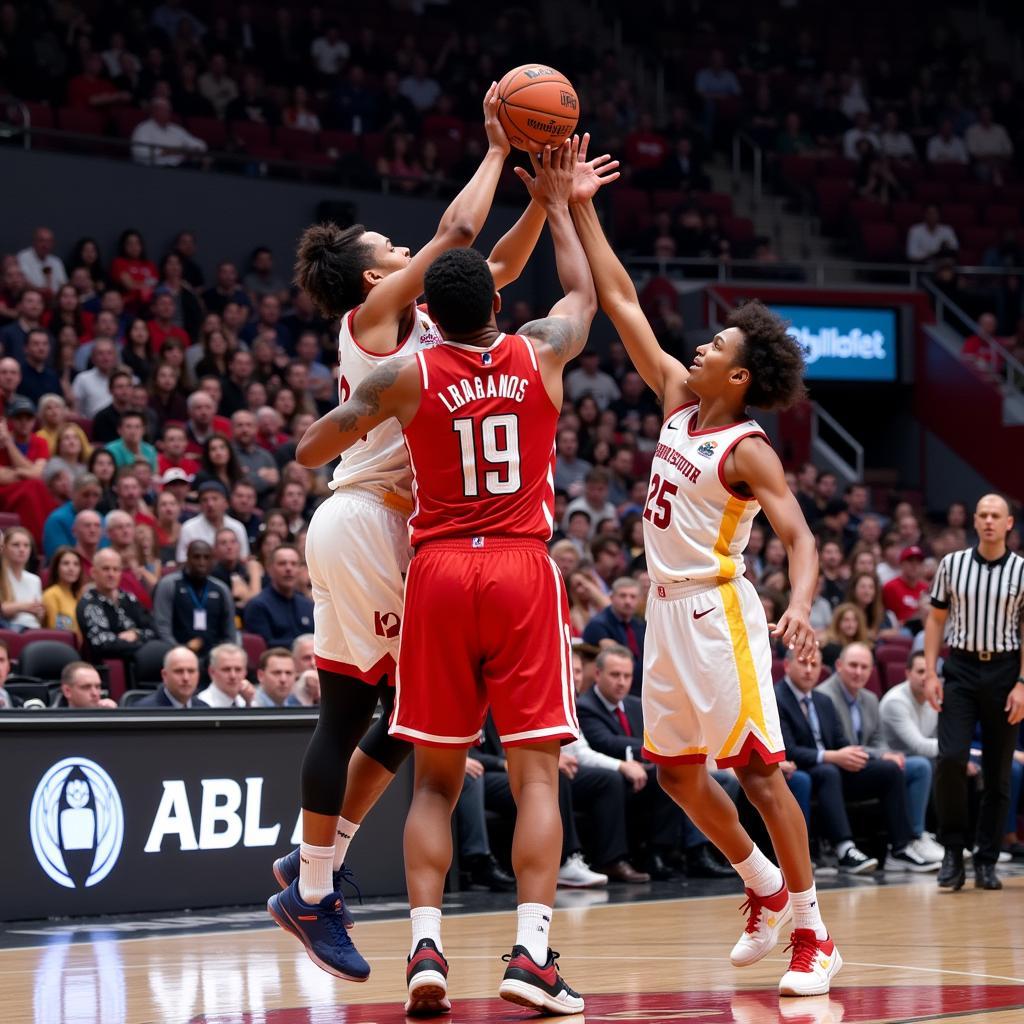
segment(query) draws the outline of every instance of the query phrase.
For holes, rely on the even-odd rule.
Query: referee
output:
[[[925,627],[926,697],[939,712],[938,761],[935,776],[935,801],[944,856],[937,884],[958,891],[965,883],[963,850],[969,844],[967,762],[977,723],[981,727],[983,792],[977,825],[977,848],[974,859],[976,889],[1002,889],[996,868],[1009,801],[1012,757],[1018,725],[1024,718],[1024,668],[1021,639],[1024,602],[1024,558],[1007,550],[1006,537],[1014,525],[1007,501],[998,495],[986,495],[977,503],[973,525],[979,539],[977,546],[945,555],[939,565],[931,593],[931,610]],[[944,667],[945,683],[937,676],[936,666],[944,635],[951,648]]]

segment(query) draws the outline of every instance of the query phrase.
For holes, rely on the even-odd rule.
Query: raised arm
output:
[[[666,408],[673,408],[695,397],[686,385],[689,373],[681,363],[663,351],[641,307],[632,280],[608,242],[592,203],[592,197],[602,185],[615,180],[619,175],[612,170],[619,165],[607,155],[586,161],[589,136],[585,134],[576,166],[573,200],[570,208],[576,228],[590,264],[601,309],[609,316],[638,372]]]
[[[389,275],[373,287],[356,315],[356,329],[364,333],[381,324],[394,322],[396,317],[421,295],[426,270],[437,256],[450,248],[470,246],[481,229],[489,212],[504,162],[510,147],[497,116],[498,104],[496,84],[492,84],[484,100],[485,128],[489,142],[488,150],[476,172],[446,210],[440,221],[435,236],[411,258],[407,266]]]
[[[530,203],[516,222],[494,246],[487,261],[498,290],[518,279],[537,244],[546,219],[546,212],[544,206],[531,198]]]
[[[775,451],[763,440],[751,438],[738,444],[726,460],[725,473],[730,488],[745,487],[761,505],[773,529],[783,543],[788,556],[791,597],[787,610],[775,625],[772,635],[781,638],[786,646],[794,650],[801,661],[812,655],[816,645],[815,633],[809,622],[809,615],[818,579],[818,558],[816,545],[799,505],[786,483],[783,467]]]
[[[575,139],[553,151],[547,146],[540,158],[531,153],[535,176],[517,167],[516,172],[525,183],[533,199],[545,207],[555,252],[557,271],[564,295],[552,308],[548,316],[523,325],[519,332],[542,343],[537,353],[552,360],[560,373],[563,366],[583,350],[597,306],[593,280],[586,257],[568,210],[579,141]]]
[[[370,431],[392,416],[407,424],[418,408],[421,392],[419,366],[415,357],[387,360],[362,381],[351,398],[311,425],[299,441],[295,459],[306,468],[318,468],[345,452]]]

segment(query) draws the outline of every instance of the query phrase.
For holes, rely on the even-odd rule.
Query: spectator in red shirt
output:
[[[289,436],[282,432],[283,421],[277,410],[269,406],[262,406],[257,413],[257,430],[256,443],[271,452],[275,451],[290,440]]]
[[[18,512],[22,523],[32,534],[38,549],[42,550],[42,536],[45,519],[58,504],[42,480],[42,470],[49,456],[49,447],[45,439],[33,433],[35,410],[31,400],[16,395],[9,404],[8,414],[11,418],[11,430],[0,415],[0,508]]]
[[[646,113],[640,116],[637,128],[626,136],[624,151],[626,164],[635,171],[635,179],[638,184],[653,181],[668,156],[670,149],[668,140],[655,129],[653,115]]]
[[[162,477],[170,468],[177,468],[183,470],[191,480],[200,467],[199,462],[187,455],[187,446],[188,440],[185,427],[180,423],[165,424],[162,437],[163,443],[163,451],[158,454],[158,472]]]
[[[188,347],[191,342],[189,335],[183,328],[174,324],[175,304],[174,297],[168,288],[161,287],[156,290],[152,304],[153,318],[148,322],[151,344],[154,352],[158,352],[165,341],[169,338],[173,338],[179,341],[183,346]]]
[[[139,566],[139,560],[135,537],[135,525],[131,514],[115,509],[106,515],[105,530],[111,549],[118,553],[125,568],[122,577],[120,589],[135,596],[147,610],[152,610],[152,599],[149,591],[136,571]],[[155,525],[155,521],[150,518],[150,525]]]
[[[133,312],[146,305],[150,302],[159,279],[156,265],[146,257],[143,241],[139,231],[128,229],[121,234],[118,247],[118,254],[111,266],[112,283],[122,291],[126,304]]]
[[[99,53],[91,53],[84,58],[83,72],[70,80],[67,93],[69,106],[81,109],[92,109],[103,108],[120,103],[130,103],[132,98],[130,93],[121,90],[105,76],[103,59]]]
[[[155,520],[143,499],[143,487],[133,467],[125,467],[118,470],[115,478],[114,491],[117,497],[118,509],[128,514],[136,525],[144,525],[155,527]]]
[[[961,353],[965,360],[979,369],[988,372],[998,372],[1002,365],[1002,361],[997,352],[981,335],[985,335],[993,340],[1002,344],[1002,339],[997,337],[998,323],[996,315],[991,312],[983,312],[978,318],[978,324],[980,331],[966,338],[962,348]]]
[[[921,597],[928,589],[927,583],[922,579],[924,554],[920,547],[913,545],[903,549],[900,555],[900,574],[885,585],[883,589],[883,600],[885,607],[895,615],[901,625],[920,618],[920,605]]]

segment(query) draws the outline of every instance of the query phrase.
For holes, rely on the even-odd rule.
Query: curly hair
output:
[[[344,229],[333,223],[322,223],[308,227],[300,239],[294,270],[296,284],[305,290],[320,313],[329,318],[339,317],[362,303],[364,296],[362,275],[373,263],[373,250],[369,243],[362,241],[367,229],[362,225],[356,224]]]
[[[424,293],[431,316],[449,334],[464,334],[486,326],[492,314],[495,289],[494,281],[486,259],[473,248],[454,248],[443,253],[435,259],[427,270],[424,280]]]
[[[736,357],[736,364],[750,370],[750,381],[745,398],[748,405],[768,410],[778,410],[788,408],[803,399],[807,393],[803,381],[805,367],[803,353],[797,341],[787,333],[788,324],[758,300],[749,300],[733,310],[727,320],[727,326],[738,328],[744,335],[743,347]]]

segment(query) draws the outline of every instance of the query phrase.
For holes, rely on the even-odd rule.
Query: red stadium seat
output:
[[[887,642],[878,646],[875,653],[876,661],[880,664],[896,663],[904,666],[909,653],[909,646],[905,647],[901,644]]]
[[[940,207],[940,220],[949,225],[959,234],[970,227],[979,225],[981,222],[976,210],[972,205],[960,203],[949,203]]]
[[[772,678],[774,683],[777,683],[781,681],[785,674],[785,664],[783,659],[777,658],[772,658]]]
[[[11,527],[22,525],[20,516],[14,512],[4,511],[0,513],[0,531],[5,530]]]
[[[669,211],[674,211],[683,201],[683,194],[678,189],[658,189],[653,191],[652,196],[652,204],[654,212]]]
[[[730,217],[723,218],[722,225],[722,230],[732,243],[741,245],[753,242],[755,235],[755,229],[753,221],[749,218],[735,217]]]
[[[964,181],[968,178],[970,171],[966,165],[951,163],[932,164],[932,176],[934,180],[952,183],[958,183]]]
[[[982,206],[992,202],[996,196],[994,188],[987,184],[975,182],[961,182],[954,187],[957,201],[963,203],[969,203],[976,206]]]
[[[862,255],[867,261],[885,262],[901,259],[905,239],[894,225],[886,223],[867,223],[860,226]]]
[[[359,138],[354,133],[330,130],[320,132],[320,146],[322,151],[329,154],[333,152],[337,155],[355,152],[359,145]]]
[[[820,177],[829,178],[852,178],[856,171],[856,162],[842,157],[825,157],[820,159],[818,173]]]
[[[960,240],[962,244],[962,250],[983,251],[998,244],[999,238],[999,233],[995,227],[970,227],[965,229]]]
[[[903,663],[890,662],[881,665],[883,685],[885,692],[904,681],[906,677],[906,669]]]
[[[866,689],[875,694],[876,696],[881,697],[883,693],[879,671],[876,665],[872,670],[871,674],[866,685]]]
[[[899,232],[904,236],[911,226],[922,221],[923,217],[923,206],[915,202],[895,202],[892,211],[893,221]]]
[[[299,129],[280,127],[275,130],[274,139],[277,146],[281,147],[290,159],[301,160],[304,156],[318,152],[318,134]]]
[[[370,165],[375,165],[379,157],[383,155],[386,142],[386,136],[382,133],[368,133],[360,137],[360,147],[364,158]]]
[[[650,219],[650,201],[646,192],[628,187],[623,187],[612,194],[613,214],[613,225],[616,238],[621,241],[635,239],[647,226]]]
[[[269,125],[250,121],[233,121],[230,126],[230,135],[241,142],[247,152],[254,153],[259,149],[264,150],[271,146],[271,129]]]
[[[123,107],[112,112],[112,117],[115,135],[125,139],[130,138],[135,128],[148,117],[147,113],[136,108],[128,107]]]
[[[59,128],[65,131],[88,135],[102,135],[106,129],[107,119],[105,115],[96,111],[67,107],[63,107],[58,110],[57,116]]]
[[[106,686],[111,699],[118,701],[126,690],[126,683],[124,663],[119,659],[112,659],[103,663],[103,667],[106,677]]]
[[[51,641],[65,644],[77,650],[77,644],[75,634],[69,631],[42,629],[35,629],[19,633],[3,630],[0,634],[7,643],[11,660],[19,657],[22,651],[29,642],[44,641]]]
[[[23,104],[28,111],[30,127],[49,129],[54,127],[54,113],[52,108],[48,103],[34,102],[27,102]]]
[[[834,232],[844,223],[848,202],[852,189],[850,182],[844,178],[820,178],[815,181],[814,187],[817,200],[818,215],[822,223],[823,231]]]
[[[850,220],[857,224],[889,222],[891,210],[887,204],[868,199],[855,199],[849,205]]]
[[[267,649],[267,645],[263,637],[257,634],[247,633],[243,632],[241,635],[241,644],[246,653],[250,672],[255,670],[257,664],[262,653]]]
[[[782,178],[790,182],[809,187],[819,172],[820,163],[819,159],[790,155],[782,158],[780,162],[780,170]]]
[[[983,211],[985,224],[995,228],[1017,228],[1020,223],[1019,211],[1016,207],[1008,205],[993,205],[986,207]]]
[[[698,207],[704,210],[711,210],[723,219],[731,216],[733,212],[733,202],[732,197],[724,193],[711,192],[709,193],[702,193],[695,196],[695,201]]]
[[[949,183],[933,181],[918,181],[913,190],[915,199],[924,204],[932,203],[940,205],[949,201],[951,197],[951,187]]]
[[[192,134],[203,140],[211,150],[224,150],[226,142],[226,129],[224,124],[221,120],[211,117],[194,117],[186,119],[185,128]]]

